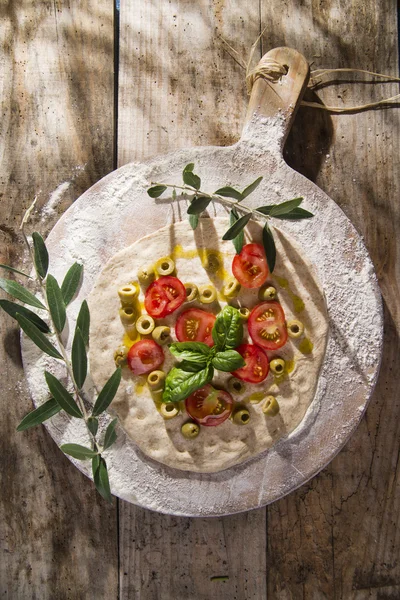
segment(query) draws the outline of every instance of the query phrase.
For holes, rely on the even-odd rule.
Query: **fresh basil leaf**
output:
[[[239,233],[243,231],[243,230],[251,218],[253,213],[248,213],[238,219],[227,231],[222,238],[224,240],[231,240],[235,238]]]
[[[30,279],[32,279],[33,278],[29,275],[17,269],[5,264],[0,263],[0,268],[2,268],[11,272],[13,272],[26,277]]]
[[[0,288],[15,298],[26,304],[33,306],[37,308],[43,309],[47,310],[45,306],[30,292],[23,287],[22,285],[15,281],[0,278]]]
[[[51,343],[45,335],[28,319],[22,314],[17,312],[15,317],[19,324],[21,328],[24,332],[40,349],[51,357],[63,360],[62,355],[58,351]]]
[[[94,481],[96,488],[101,495],[104,499],[111,503],[112,501],[108,474],[106,462],[102,456],[100,456],[97,467],[94,474]]]
[[[197,214],[195,215],[190,214],[188,218],[190,226],[194,230],[197,228],[199,220],[199,216]]]
[[[92,412],[92,416],[97,416],[106,410],[111,403],[114,398],[119,386],[121,379],[121,369],[119,366],[108,380],[100,392],[93,408]]]
[[[61,408],[54,398],[50,399],[36,409],[27,414],[22,420],[18,426],[17,429],[18,432],[26,430],[32,427],[42,423],[52,417],[56,414],[61,411]]]
[[[214,194],[219,195],[223,197],[226,197],[235,199],[239,201],[243,200],[244,198],[243,194],[239,191],[229,186],[227,186],[220,188],[214,192]]]
[[[234,237],[232,241],[237,254],[239,254],[241,251],[243,247],[244,243],[244,234],[243,230],[235,237]],[[235,224],[239,219],[239,215],[235,209],[232,209],[230,213],[230,224],[231,226]]]
[[[196,373],[204,368],[204,365],[197,363],[189,361],[183,360],[183,361],[179,363],[179,368],[184,371],[192,373]]]
[[[12,317],[16,320],[16,314],[18,313],[22,315],[26,318],[38,328],[41,332],[49,334],[50,330],[48,326],[38,315],[27,308],[19,304],[4,299],[0,299],[0,307]]]
[[[183,173],[183,180],[185,184],[195,189],[195,190],[199,190],[201,185],[201,181],[200,177],[196,175],[191,171],[184,170]]]
[[[115,431],[116,423],[117,425],[118,419],[116,418],[111,421],[106,430],[103,447],[103,450],[105,450],[112,446],[116,440],[117,439],[117,435]]]
[[[237,351],[233,350],[228,350],[221,352],[217,352],[215,356],[212,361],[212,365],[218,370],[228,372],[234,371],[244,366],[245,366],[245,361],[241,355]]]
[[[72,345],[71,355],[71,359],[74,378],[77,385],[80,390],[84,384],[87,374],[87,356],[86,352],[85,343],[79,327],[76,328]]]
[[[36,269],[38,273],[42,279],[46,277],[47,272],[49,263],[49,257],[47,249],[44,241],[41,235],[37,232],[32,232],[32,238],[34,249],[34,258]]]
[[[265,223],[263,230],[262,239],[265,252],[270,273],[272,273],[275,267],[276,259],[276,249],[274,240],[273,235],[267,223]]]
[[[270,212],[270,216],[277,217],[284,215],[290,212],[301,204],[304,198],[300,197],[275,205]]]
[[[166,378],[162,401],[165,402],[177,402],[185,399],[196,390],[202,387],[211,381],[214,373],[214,369],[211,365],[207,365],[205,368],[195,373],[183,371],[182,369],[175,367],[171,369]]]
[[[62,283],[61,288],[61,292],[64,300],[65,306],[69,304],[73,298],[79,286],[83,270],[83,265],[79,263],[75,262],[70,268],[66,274]]]
[[[190,163],[186,165],[183,170],[183,173],[188,172],[193,172],[194,168],[194,163]]]
[[[98,454],[97,452],[79,444],[70,443],[68,444],[62,444],[60,447],[63,452],[77,459],[82,460],[86,460],[94,457]]]
[[[196,196],[191,202],[187,210],[187,214],[192,215],[197,215],[201,213],[207,208],[211,201],[211,198],[210,198],[203,196]]]
[[[211,348],[207,344],[200,342],[177,342],[170,345],[169,348],[170,352],[177,358],[183,360],[200,364],[205,367],[211,354]]]
[[[218,351],[226,350],[235,348],[242,342],[243,334],[243,326],[239,311],[235,308],[227,304],[223,309],[217,316],[217,317],[212,330],[212,336]]]
[[[83,418],[82,412],[76,403],[73,397],[66,389],[62,383],[53,375],[49,372],[45,370],[45,376],[46,382],[51,393],[54,398],[61,407],[66,412],[70,415],[77,418]]]
[[[98,424],[98,419],[94,417],[89,417],[86,422],[87,427],[94,437],[96,436],[98,429],[99,422]]]
[[[264,177],[259,177],[252,183],[243,190],[242,195],[243,199],[244,199],[250,195],[258,186],[261,182],[263,178]]]
[[[147,191],[148,195],[152,198],[157,198],[161,196],[166,190],[168,186],[162,185],[155,185],[157,186],[150,187]]]
[[[46,280],[46,294],[50,312],[54,325],[58,332],[61,333],[65,325],[66,319],[66,309],[64,299],[57,281],[50,273]]]
[[[306,219],[310,218],[314,216],[314,214],[300,207],[296,208],[295,208],[288,213],[275,217],[284,220],[295,220]]]
[[[80,329],[83,339],[86,345],[88,345],[89,341],[90,317],[88,305],[86,299],[82,303],[77,319],[76,323],[76,327]]]

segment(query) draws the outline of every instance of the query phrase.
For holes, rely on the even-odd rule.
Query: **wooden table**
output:
[[[175,518],[146,511],[121,501],[108,505],[97,494],[91,482],[78,472],[41,427],[17,435],[15,427],[31,405],[21,365],[18,331],[12,319],[1,315],[1,524],[0,597],[6,599],[160,599],[165,600],[208,599],[400,599],[399,528],[399,436],[400,430],[398,310],[400,210],[398,200],[399,108],[335,116],[316,109],[301,108],[286,147],[288,163],[314,181],[340,205],[364,237],[380,281],[385,309],[385,345],[380,378],[366,415],[349,443],[322,473],[300,489],[267,508],[230,517],[214,519]],[[221,36],[245,59],[260,30],[266,27],[256,58],[274,46],[287,45],[300,50],[315,67],[350,67],[398,75],[397,10],[396,1],[354,0],[345,3],[334,0],[196,0],[122,0],[119,12],[110,0],[4,0],[0,3],[2,52],[1,62],[2,142],[0,261],[22,266],[23,246],[18,227],[23,212],[37,194],[39,208],[32,225],[46,235],[59,216],[81,193],[116,166],[189,145],[231,144],[239,138],[246,108],[244,71],[227,52]],[[397,93],[397,84],[350,84],[343,81],[317,92],[327,105],[361,104]],[[227,575],[229,579],[214,581],[211,577]]]

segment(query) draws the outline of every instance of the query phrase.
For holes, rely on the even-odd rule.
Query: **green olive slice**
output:
[[[142,335],[145,335],[150,334],[153,332],[155,325],[154,319],[151,316],[147,315],[141,315],[136,322],[136,328],[138,332]]]
[[[237,310],[239,310],[240,317],[243,321],[247,321],[249,317],[251,310],[246,307],[241,307]]]
[[[138,296],[138,291],[139,293],[138,287],[133,284],[126,284],[118,289],[118,293],[121,303],[122,307],[129,306],[133,306],[134,302]]]
[[[175,264],[173,260],[169,257],[163,257],[156,261],[155,266],[155,268],[157,272],[160,276],[167,276],[172,274],[175,270]]]
[[[150,372],[147,378],[147,382],[149,386],[152,391],[157,391],[163,389],[164,387],[166,376],[164,371],[160,370],[157,370]]]
[[[222,292],[225,297],[231,299],[235,298],[239,293],[241,289],[241,284],[235,278],[231,278],[223,287]]]
[[[127,364],[127,355],[128,351],[126,347],[122,345],[115,350],[114,355],[114,361],[116,366],[118,367],[123,366]]]
[[[190,282],[184,284],[184,286],[186,290],[186,302],[191,302],[195,300],[198,296],[198,286]]]
[[[160,345],[164,345],[168,343],[169,340],[170,342],[170,327],[166,326],[157,326],[152,332],[152,336],[156,343]]]
[[[294,319],[288,321],[287,326],[288,335],[293,338],[299,338],[303,335],[304,331],[304,326],[302,322],[298,320]]]
[[[270,416],[275,416],[279,413],[280,409],[279,404],[275,397],[272,395],[268,395],[265,399],[265,401],[262,407],[262,410],[265,415]]]
[[[154,268],[152,265],[147,267],[142,267],[138,272],[138,279],[141,285],[146,286],[153,282],[155,278],[155,273]]]
[[[217,293],[215,287],[211,284],[205,284],[207,285],[200,286],[199,289],[199,301],[205,304],[209,304],[215,301],[217,297]]]
[[[246,425],[249,423],[250,419],[250,414],[248,410],[244,408],[235,411],[232,419],[235,424],[240,425]]]
[[[196,423],[192,422],[188,422],[183,424],[181,428],[181,432],[184,437],[188,439],[193,439],[197,437],[199,435],[200,431],[200,426]]]
[[[281,375],[284,373],[286,364],[284,360],[281,358],[276,358],[270,361],[270,370],[276,375]]]
[[[244,393],[244,392],[246,388],[245,382],[235,377],[230,377],[227,383],[228,388],[231,393],[240,394]]]
[[[175,405],[176,404],[171,402],[167,403],[163,402],[165,403],[162,403],[160,408],[160,412],[164,419],[169,419],[173,418],[178,415],[179,411],[179,408]]]
[[[263,301],[267,301],[275,299],[277,295],[277,291],[275,287],[269,285],[261,288],[259,292],[259,299]]]
[[[125,307],[121,307],[119,310],[119,314],[122,324],[126,327],[134,325],[136,320],[136,312],[133,307],[127,306]]]

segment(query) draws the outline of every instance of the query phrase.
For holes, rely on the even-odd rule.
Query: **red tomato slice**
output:
[[[171,276],[163,276],[154,281],[147,289],[145,295],[145,307],[148,314],[155,318],[162,318],[170,314],[180,307],[186,298],[186,290],[183,284],[178,278]]]
[[[253,288],[260,287],[266,280],[269,274],[268,266],[265,253],[263,247],[259,244],[252,243],[244,246],[239,254],[235,255],[232,264],[232,270],[233,274],[240,284],[247,288]]]
[[[198,424],[206,426],[217,426],[224,422],[231,414],[233,406],[233,401],[230,394],[222,390],[218,390],[209,384],[197,390],[185,400],[186,409],[188,413]]]
[[[284,311],[279,302],[275,301],[268,301],[255,306],[250,314],[248,322],[248,331],[254,343],[268,350],[275,350],[283,346],[286,342],[288,337]]]
[[[269,363],[268,358],[262,349],[255,345],[248,344],[244,343],[235,349],[245,360],[245,366],[233,372],[234,376],[242,380],[253,383],[260,383],[266,378],[269,372]]]
[[[153,340],[144,339],[132,345],[127,356],[128,365],[129,367],[135,375],[140,375],[148,373],[159,368],[164,361],[164,353],[162,348]]]
[[[214,345],[214,342],[212,336],[212,329],[216,319],[216,316],[203,310],[195,308],[191,308],[181,313],[177,320],[175,328],[176,336],[179,342],[191,341],[204,342],[210,347]]]

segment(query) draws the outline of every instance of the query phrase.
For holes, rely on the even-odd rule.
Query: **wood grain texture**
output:
[[[113,128],[113,7],[107,0],[37,2],[21,1],[0,3],[2,85],[1,90],[2,116],[1,124],[2,154],[0,221],[0,262],[21,266],[24,248],[17,229],[23,212],[37,193],[39,210],[34,218],[34,226],[44,234],[73,199],[112,168]],[[1,530],[0,597],[10,599],[64,600],[76,598],[117,597],[117,544],[116,509],[103,502],[91,483],[65,458],[42,427],[23,433],[16,433],[15,427],[32,406],[24,380],[19,349],[19,336],[14,320],[1,314],[1,412],[0,451],[2,459],[0,513]],[[55,189],[51,203],[58,202],[51,210],[41,211]]]

